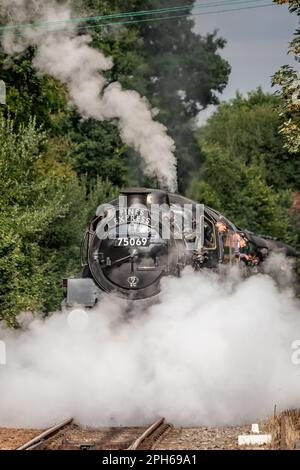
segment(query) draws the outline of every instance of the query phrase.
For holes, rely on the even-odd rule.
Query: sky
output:
[[[293,58],[287,55],[288,45],[298,24],[297,15],[289,13],[286,6],[275,5],[270,7],[201,16],[195,16],[195,31],[202,35],[217,29],[219,35],[227,39],[227,44],[221,54],[230,64],[232,69],[228,84],[221,97],[222,101],[234,97],[237,89],[244,94],[260,86],[266,91],[275,91],[271,87],[271,77],[282,64],[295,64]],[[199,115],[199,124],[203,123],[213,111],[214,107],[207,109]]]

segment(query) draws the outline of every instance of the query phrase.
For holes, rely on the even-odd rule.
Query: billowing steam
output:
[[[145,309],[136,304],[130,316],[121,301],[111,296],[105,296],[96,309],[86,313],[78,309],[69,314],[58,313],[45,320],[39,319],[23,320],[25,331],[16,331],[0,328],[0,339],[6,343],[7,364],[0,367],[1,384],[0,425],[19,426],[47,426],[68,416],[74,416],[77,422],[94,426],[140,424],[148,423],[160,416],[165,416],[170,422],[182,425],[197,425],[245,423],[272,414],[274,405],[280,408],[300,406],[300,324],[299,303],[288,290],[280,291],[268,275],[256,275],[242,281],[235,272],[222,281],[214,272],[195,273],[187,269],[182,278],[164,278],[160,302]]]
[[[35,28],[26,28],[24,35],[20,34],[21,29],[15,35],[12,29],[5,32],[2,42],[5,51],[10,54],[17,52],[21,52],[29,45],[37,46],[37,51],[33,63],[34,67],[42,74],[52,75],[67,85],[71,101],[75,104],[83,117],[101,120],[117,120],[122,140],[137,151],[143,158],[145,165],[144,171],[147,175],[157,177],[162,185],[172,191],[176,190],[176,161],[173,153],[175,148],[173,140],[167,135],[165,126],[153,119],[156,110],[152,110],[148,101],[133,90],[123,90],[118,82],[108,84],[102,72],[112,69],[113,60],[90,46],[92,39],[90,35],[78,35],[76,27],[69,23],[63,23],[73,17],[69,4],[64,5],[36,0],[1,0],[0,14],[10,17],[13,23],[22,23],[36,21],[51,21],[51,25]]]

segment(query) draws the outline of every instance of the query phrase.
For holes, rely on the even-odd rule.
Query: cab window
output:
[[[205,218],[204,223],[204,248],[209,249],[214,249],[216,248],[216,244],[215,231],[214,226],[212,222]]]
[[[223,235],[222,237],[224,253],[224,262],[231,262],[235,261],[235,233],[233,230],[229,229]]]

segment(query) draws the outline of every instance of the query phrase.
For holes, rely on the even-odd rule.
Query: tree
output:
[[[284,146],[290,154],[290,163],[298,170],[297,175],[299,178],[300,158],[299,160],[300,152],[300,78],[298,72],[292,66],[284,65],[274,75],[272,81],[272,86],[276,85],[280,87],[279,94],[281,98],[280,106],[278,107],[279,115],[281,122],[279,127],[279,131],[285,140]],[[298,191],[293,192],[292,197],[293,197],[292,210],[293,221],[298,235],[297,248],[300,249],[300,215],[298,202],[299,200],[299,185],[297,186]],[[289,46],[288,54],[293,54],[296,62],[300,62],[300,28],[295,31],[294,37]],[[296,13],[299,18],[300,14],[300,0],[273,0],[279,4],[287,4],[291,13]],[[298,261],[298,271],[300,274],[300,258]]]
[[[168,128],[170,135],[174,138],[177,150],[176,154],[178,162],[178,185],[180,193],[185,191],[192,174],[201,162],[201,154],[195,140],[194,133],[196,126],[195,119],[200,111],[209,105],[218,103],[217,93],[222,92],[227,83],[230,70],[230,66],[218,53],[225,45],[226,41],[213,33],[203,37],[193,31],[194,21],[188,16],[165,21],[156,21],[141,24],[140,33],[144,43],[144,56],[148,65],[147,76],[147,96],[150,100],[160,111],[159,118]],[[152,0],[147,3],[147,9],[167,7],[166,2],[161,0]],[[142,0],[136,2],[137,8],[143,9],[146,3]],[[181,0],[167,2],[172,6],[183,5]],[[184,13],[191,13],[195,1],[191,1],[189,10]]]
[[[294,189],[300,188],[300,168],[284,146],[284,137],[277,132],[281,121],[276,110],[281,102],[280,98],[273,95],[263,93],[259,87],[256,91],[250,92],[246,98],[237,93],[235,99],[222,103],[208,121],[207,125],[200,129],[197,134],[200,147],[202,141],[216,143],[229,152],[231,160],[237,160],[247,165],[256,165],[259,171],[265,179],[267,184],[278,191],[289,188]]]
[[[53,135],[60,134],[63,121],[69,112],[67,95],[63,85],[52,77],[46,76],[38,76],[32,66],[32,61],[34,54],[34,48],[30,47],[21,55],[17,54],[11,57],[7,56],[0,48],[1,77],[6,84],[7,90],[7,102],[10,116],[17,128],[22,123],[28,123],[32,116],[35,116],[37,126],[41,126],[45,129],[49,129]]]
[[[225,214],[241,228],[247,228],[257,232],[285,238],[289,237],[289,242],[293,241],[290,222],[286,211],[281,202],[282,196],[278,195],[271,187],[266,184],[264,179],[259,173],[255,165],[248,166],[238,160],[232,160],[228,151],[216,144],[207,144],[202,147],[205,157],[205,161],[202,169],[200,178],[193,181],[190,188],[189,195],[199,201],[212,206]]]
[[[63,295],[61,281],[63,276],[78,273],[80,269],[79,258],[79,246],[82,233],[87,221],[87,216],[106,198],[115,194],[110,183],[98,181],[96,186],[90,189],[87,197],[85,184],[80,184],[74,171],[68,166],[52,159],[47,156],[45,135],[36,126],[32,119],[27,126],[21,124],[17,129],[12,119],[0,116],[0,275],[1,279],[0,292],[0,316],[13,325],[16,315],[21,311],[28,310],[44,312],[58,308]]]
[[[175,141],[177,150],[179,191],[184,192],[191,177],[191,173],[200,165],[201,155],[194,136],[196,125],[195,119],[200,110],[211,104],[218,104],[217,92],[222,92],[227,83],[231,67],[217,52],[225,46],[225,40],[217,37],[215,33],[202,37],[193,31],[194,21],[189,17],[180,17],[167,21],[153,21],[106,29],[102,27],[93,28],[93,45],[113,57],[115,65],[107,75],[109,80],[119,80],[124,87],[138,90],[141,94],[146,96],[153,106],[160,110],[157,119],[166,125],[169,133]],[[115,0],[109,2],[100,0],[77,0],[78,11],[86,11],[90,15],[156,9],[183,4],[180,0],[169,1],[153,0],[146,2],[142,0],[125,1]],[[132,151],[126,151],[129,166],[136,169],[133,179],[137,177],[145,181],[136,165],[138,161]],[[192,1],[186,13],[191,14],[194,2]]]
[[[289,242],[295,242],[296,234],[293,228],[290,214],[291,198],[291,191],[299,186],[299,169],[290,160],[287,150],[283,148],[283,137],[277,131],[279,119],[276,110],[279,98],[264,93],[259,89],[251,93],[245,98],[238,94],[233,100],[221,104],[205,125],[197,134],[199,145],[204,155],[204,162],[189,188],[189,195],[222,211],[239,226],[262,233],[280,237]]]
[[[216,92],[221,92],[227,83],[230,68],[227,62],[217,52],[224,47],[225,41],[214,33],[203,37],[193,31],[194,22],[190,17],[178,18],[168,21],[157,21],[103,28],[92,23],[93,28],[88,30],[93,39],[92,45],[113,58],[115,66],[106,73],[108,82],[118,80],[126,88],[135,89],[150,100],[151,104],[160,110],[158,117],[168,128],[169,134],[174,138],[177,149],[179,190],[184,193],[192,173],[198,166],[201,161],[201,155],[194,137],[195,119],[199,111],[212,103],[218,103]],[[96,170],[120,184],[130,183],[130,178],[137,178],[144,182],[140,168],[136,168],[137,157],[131,150],[125,149],[118,138],[116,128],[91,119],[87,125],[81,125],[77,112],[69,106],[67,95],[63,85],[51,77],[39,77],[32,68],[31,61],[35,51],[30,47],[25,54],[8,57],[2,53],[0,62],[4,70],[4,79],[8,87],[8,106],[16,124],[27,122],[30,116],[35,115],[37,124],[49,131],[49,135],[53,140],[53,147],[60,149],[59,158],[65,158],[81,176],[83,173],[94,179]],[[169,6],[161,0],[152,0],[146,4],[144,0],[73,0],[72,4],[76,10],[75,15],[84,16],[143,10]],[[103,166],[97,159],[112,167],[103,173]],[[126,166],[135,170],[134,175],[124,170]],[[170,6],[181,4],[180,0],[169,2]],[[86,34],[86,30],[79,30],[79,34]],[[187,12],[191,12],[194,1]]]
[[[38,240],[43,237],[49,223],[57,217],[65,215],[65,208],[61,203],[61,193],[54,194],[54,186],[48,177],[43,175],[43,171],[39,164],[41,163],[40,149],[44,136],[38,133],[33,121],[26,127],[21,125],[15,133],[13,120],[1,118],[0,125],[0,173],[1,183],[0,188],[1,219],[0,228],[1,232],[0,259],[1,288],[0,292],[1,304],[1,315],[8,319],[16,312],[25,309],[31,309],[42,306],[42,268],[36,264],[39,254]],[[48,201],[49,193],[52,193],[53,199],[50,204]]]
[[[78,175],[86,175],[89,182],[95,180],[100,176],[103,180],[107,179],[117,186],[122,186],[126,185],[128,172],[126,165],[127,161],[125,153],[125,147],[122,143],[116,126],[108,122],[100,123],[92,119],[81,121],[76,115],[73,120],[74,124],[70,133],[73,146],[71,154],[71,163]]]
[[[299,163],[300,145],[300,78],[297,72],[291,65],[283,65],[274,76],[272,84],[280,86],[281,90],[280,94],[282,98],[279,114],[281,118],[282,122],[280,127],[280,131],[285,138],[285,146],[291,154],[296,154]],[[300,62],[300,29],[297,29],[294,35],[294,38],[290,44],[289,53],[294,55],[296,62]],[[273,0],[279,4],[288,4],[290,12],[295,12],[300,17],[300,4],[299,0]]]

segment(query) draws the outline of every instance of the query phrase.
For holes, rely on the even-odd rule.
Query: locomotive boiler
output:
[[[296,257],[297,253],[293,248],[271,237],[261,236],[237,227],[221,213],[205,205],[199,204],[183,196],[156,189],[140,188],[128,188],[121,192],[119,198],[100,206],[86,231],[81,248],[82,275],[78,278],[64,279],[64,285],[67,290],[65,304],[69,307],[79,306],[93,307],[105,292],[109,293],[113,292],[126,299],[133,300],[147,299],[158,295],[160,291],[160,281],[163,276],[179,276],[182,270],[189,265],[195,270],[206,269],[218,270],[221,266],[240,263],[249,271],[254,273],[260,270],[265,260],[271,252],[281,252],[290,257]]]

